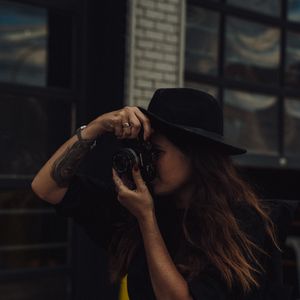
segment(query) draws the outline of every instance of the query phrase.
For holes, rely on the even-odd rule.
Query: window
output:
[[[74,98],[72,89],[74,85],[72,71],[73,51],[72,53],[73,31],[72,14],[68,11],[10,1],[0,1],[0,142],[1,146],[0,179],[1,186],[0,193],[0,271],[0,298],[21,300],[26,299],[51,299],[66,300],[70,295],[70,253],[69,249],[70,227],[67,219],[58,217],[50,205],[36,197],[29,186],[32,178],[58,147],[69,138],[71,131],[71,115]]]
[[[0,52],[0,81],[6,82],[19,83],[41,86],[46,86],[47,38],[48,34],[47,21],[47,13],[46,9],[38,8],[24,5],[1,2],[0,19],[0,41],[1,45]]]
[[[296,0],[259,0],[253,1],[231,0],[220,2],[188,0],[186,14],[185,66],[184,81],[185,86],[202,89],[216,96],[222,105],[224,113],[224,136],[234,144],[247,149],[248,154],[234,158],[242,164],[256,166],[275,167],[292,161],[292,167],[300,168],[300,148],[297,136],[299,130],[298,126],[300,99],[300,2]]]

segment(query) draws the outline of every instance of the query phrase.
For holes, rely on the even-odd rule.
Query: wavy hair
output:
[[[160,127],[161,132],[191,160],[192,172],[193,193],[183,214],[182,225],[184,240],[174,262],[179,272],[189,281],[199,274],[205,276],[206,267],[211,264],[219,273],[230,290],[236,285],[245,293],[250,292],[253,287],[259,287],[258,275],[266,272],[261,262],[261,255],[269,255],[252,240],[243,229],[235,213],[235,208],[249,207],[262,223],[262,227],[274,245],[280,250],[273,222],[269,216],[269,208],[263,205],[253,187],[243,179],[239,172],[238,167],[234,165],[230,156],[222,151],[208,140],[200,139],[196,141],[185,134],[184,138],[168,131],[164,132]],[[137,222],[134,217],[129,215],[127,222],[117,224],[116,233],[112,239],[109,251],[109,269],[110,279],[112,283],[122,278],[126,273],[137,248],[142,241]]]

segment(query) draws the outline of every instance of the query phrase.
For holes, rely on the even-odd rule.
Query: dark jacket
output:
[[[194,300],[269,300],[291,299],[292,287],[283,285],[282,278],[281,253],[275,248],[266,236],[262,222],[253,209],[244,206],[234,208],[234,213],[242,228],[256,244],[262,247],[270,254],[270,258],[265,257],[260,259],[267,272],[259,278],[261,287],[245,297],[239,291],[239,286],[229,291],[219,273],[212,267],[206,272],[205,276],[197,277],[187,283]],[[93,241],[106,250],[116,229],[115,224],[127,218],[129,213],[126,208],[121,205],[117,199],[113,183],[107,184],[98,179],[82,174],[76,174],[73,179],[64,197],[60,203],[53,206],[59,215],[70,217],[83,228]],[[141,243],[128,271],[127,283],[130,300],[151,300],[155,299],[148,270],[143,243]],[[155,200],[155,207],[159,227],[172,259],[176,253],[179,237],[182,233],[180,222],[182,218],[182,210],[172,209],[170,205],[161,205]],[[271,216],[276,226],[281,245],[283,245],[298,202],[284,200],[262,200],[273,208]]]

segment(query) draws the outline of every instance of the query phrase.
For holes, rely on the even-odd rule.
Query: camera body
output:
[[[112,163],[113,167],[124,182],[131,190],[136,188],[132,175],[132,170],[134,165],[137,164],[141,172],[143,179],[149,188],[150,183],[156,176],[156,170],[155,163],[157,159],[158,150],[155,147],[150,141],[145,141],[143,138],[143,130],[141,130],[137,139],[126,139],[122,140],[122,148],[115,153],[112,158]]]

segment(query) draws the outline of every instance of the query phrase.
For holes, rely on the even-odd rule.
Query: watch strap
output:
[[[76,136],[77,134],[78,140],[83,141],[89,144],[90,146],[91,151],[96,145],[96,139],[83,139],[81,133],[82,130],[87,127],[87,125],[83,125],[79,127],[75,132]]]

